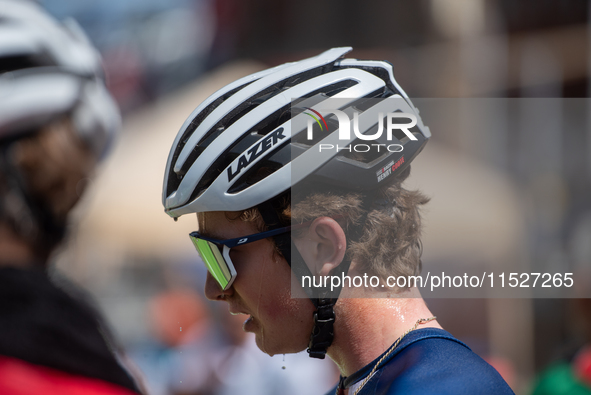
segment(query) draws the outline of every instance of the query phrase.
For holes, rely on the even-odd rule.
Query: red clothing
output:
[[[69,374],[61,371],[38,365],[28,363],[22,360],[8,357],[0,356],[0,394],[5,395],[127,395],[138,395],[135,393],[125,388],[102,380],[90,378],[78,375]]]
[[[117,347],[101,317],[83,293],[62,280],[60,288],[41,270],[4,267],[0,269],[0,395],[138,395],[140,391],[133,377],[120,362],[115,352]]]

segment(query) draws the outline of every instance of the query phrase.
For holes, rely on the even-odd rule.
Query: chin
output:
[[[271,356],[279,354],[284,354],[299,353],[307,348],[307,342],[303,342],[303,344],[293,344],[292,340],[288,345],[284,342],[287,337],[283,336],[279,339],[270,339],[269,336],[265,336],[264,341],[261,333],[257,331],[255,334],[255,340],[258,348],[263,352]]]

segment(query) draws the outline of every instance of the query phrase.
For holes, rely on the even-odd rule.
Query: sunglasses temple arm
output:
[[[268,231],[260,233],[250,236],[245,237],[228,240],[223,244],[231,248],[236,247],[236,246],[253,242],[281,234],[289,232],[295,227],[289,226],[287,227],[281,228]]]

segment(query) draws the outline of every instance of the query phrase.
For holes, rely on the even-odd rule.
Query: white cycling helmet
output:
[[[76,132],[98,158],[102,157],[120,126],[120,115],[115,103],[105,87],[100,56],[75,21],[70,19],[61,24],[51,17],[35,2],[27,0],[0,0],[0,142],[17,139],[37,130],[47,122],[65,115],[71,116]]]
[[[236,211],[251,208],[282,194],[298,182],[313,179],[339,188],[368,190],[380,187],[374,174],[392,161],[396,161],[404,154],[404,165],[397,168],[399,174],[421,150],[430,136],[430,131],[422,122],[417,110],[394,79],[391,65],[383,61],[369,61],[341,58],[353,48],[344,47],[331,49],[315,57],[282,65],[247,76],[230,84],[213,94],[197,107],[182,126],[174,142],[168,158],[164,180],[162,199],[166,213],[175,218],[188,213],[212,211]],[[416,139],[394,139],[404,148],[400,152],[385,151],[370,161],[348,157],[345,150],[318,154],[319,141],[308,142],[303,137],[306,129],[292,130],[292,118],[298,115],[289,111],[292,99],[310,99],[310,107],[322,108],[323,101],[333,98],[344,98],[351,108],[366,98],[399,98],[391,111],[401,110],[416,117],[416,126],[410,130]],[[322,141],[328,141],[339,133],[335,130]],[[377,124],[377,120],[360,132],[365,133]],[[262,167],[268,171],[259,172]]]
[[[257,207],[269,230],[257,237],[273,237],[277,247],[297,276],[311,274],[287,232],[291,229],[276,214],[278,200],[299,186],[316,188],[328,186],[337,190],[353,190],[366,194],[365,204],[370,206],[378,190],[396,178],[422,149],[432,134],[422,122],[417,110],[394,79],[391,64],[381,61],[367,61],[341,58],[352,48],[332,48],[315,57],[265,70],[240,79],[219,90],[197,107],[182,126],[174,142],[167,161],[162,197],[165,210],[173,219],[188,213],[215,211],[238,211]],[[333,309],[340,292],[339,286],[334,292],[325,289],[305,290],[316,308],[308,352],[312,358],[323,358],[333,339],[335,315]],[[206,247],[210,240],[196,235],[195,243],[214,276],[223,287],[229,286],[237,274],[227,254],[231,246]],[[401,112],[414,121],[405,125],[406,131],[383,136],[382,121],[395,112]],[[340,134],[341,120],[337,113],[357,117],[356,135],[343,143]],[[370,152],[354,152],[345,148],[369,139],[378,138],[374,145],[385,146],[388,141],[399,148],[393,150],[376,148]],[[306,114],[314,118],[314,113],[320,117],[327,129],[316,130],[315,139],[305,132],[308,128]],[[343,146],[328,152],[320,150],[321,145],[333,142]],[[346,273],[351,262],[347,256],[336,270]],[[248,238],[226,241],[239,243],[257,240],[252,235]],[[354,242],[359,236],[354,229],[347,237]],[[338,99],[338,108],[334,108],[334,99]]]

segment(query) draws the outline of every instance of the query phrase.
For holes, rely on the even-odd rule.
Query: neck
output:
[[[340,298],[335,308],[335,314],[337,318],[335,322],[335,339],[328,351],[328,355],[338,366],[342,376],[348,376],[367,365],[387,350],[395,341],[416,324],[417,320],[433,317],[417,289],[412,289],[394,298],[375,298],[354,299]],[[427,323],[421,324],[417,329],[428,327],[442,328],[434,319]]]

